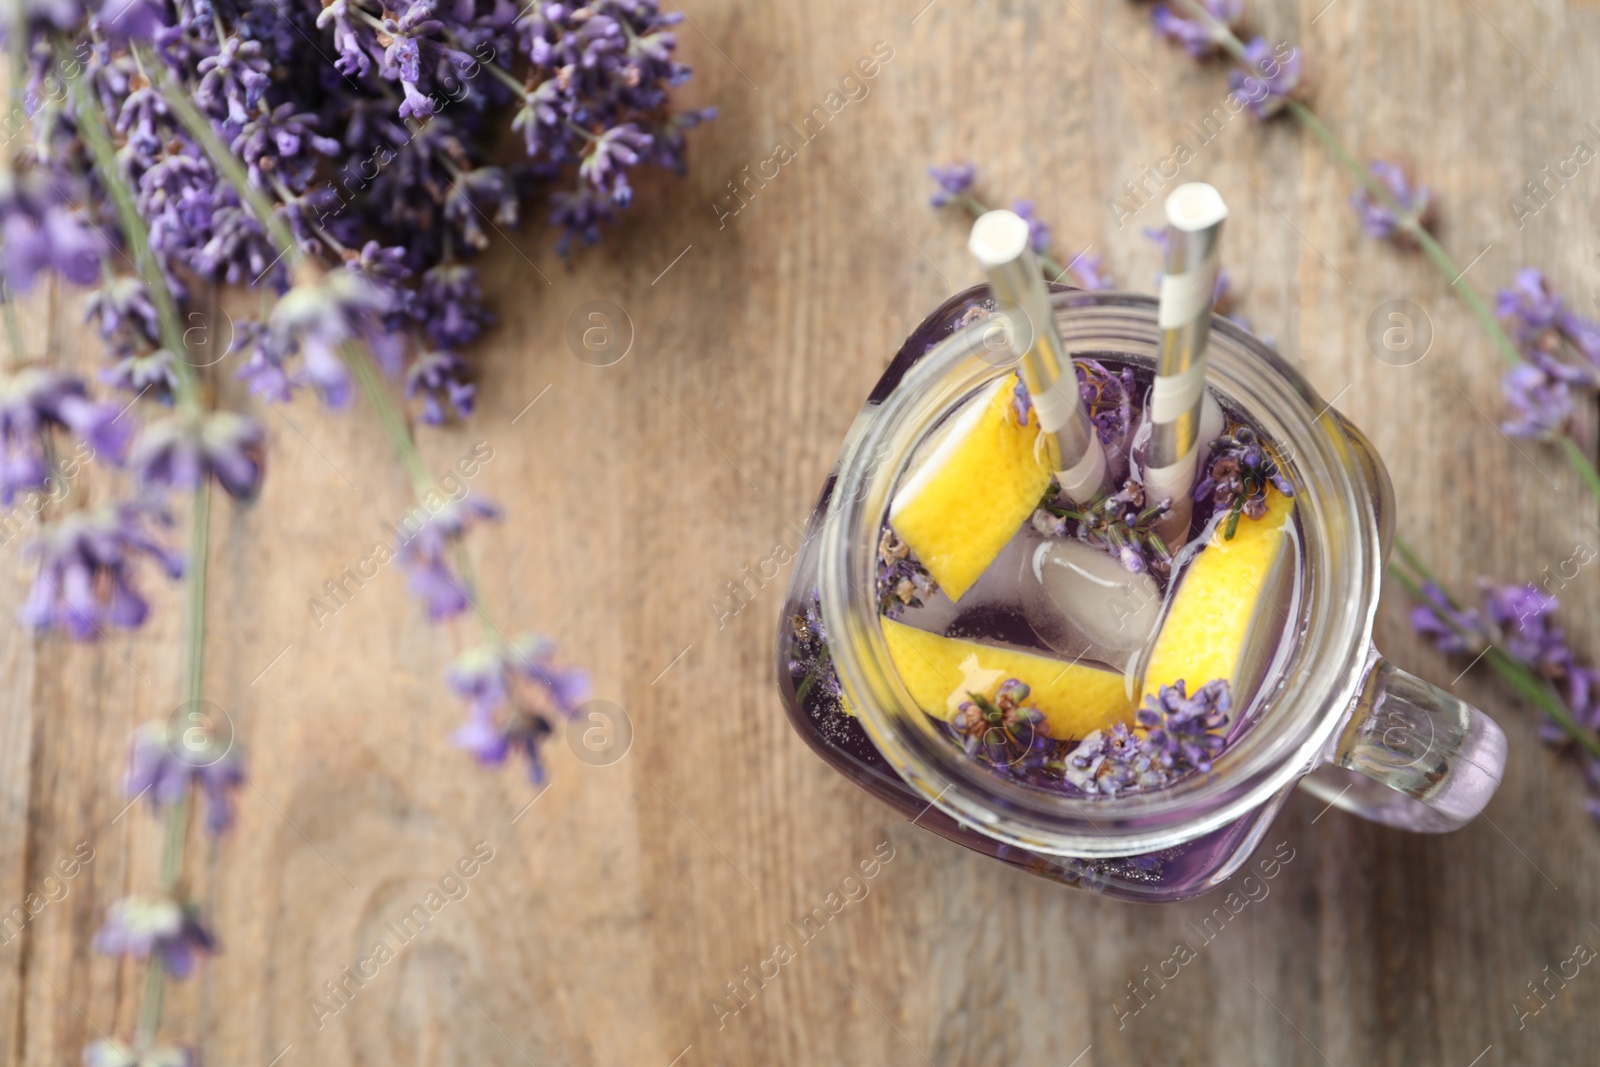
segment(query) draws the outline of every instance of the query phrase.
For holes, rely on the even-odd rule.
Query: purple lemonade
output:
[[[1208,394],[1191,509],[1174,530],[1172,500],[1150,500],[1143,485],[1153,364],[1140,355],[1103,350],[1073,356],[1080,394],[1106,455],[1106,483],[1091,499],[1075,502],[1064,495],[1041,446],[1032,399],[1020,380],[1002,367],[930,420],[898,476],[879,523],[875,573],[864,574],[897,678],[951,749],[995,782],[1102,807],[1201,777],[1258,722],[1293,642],[1299,609],[1301,557],[1291,469],[1283,448],[1229,398]],[[836,768],[925,827],[991,856],[1058,880],[1129,899],[1168,899],[1213,885],[1223,864],[1247,855],[1282,801],[1172,848],[1125,858],[1078,858],[1038,854],[996,839],[951,817],[894,771],[857,718],[836,674],[818,588],[819,534],[839,480],[830,478],[811,522],[778,638],[781,685],[794,726]],[[908,341],[868,404],[886,397],[944,328],[958,328],[986,314],[977,299],[951,301]]]

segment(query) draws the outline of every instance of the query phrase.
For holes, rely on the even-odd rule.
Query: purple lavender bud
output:
[[[969,162],[958,162],[945,166],[933,166],[929,168],[929,174],[934,180],[938,188],[930,200],[930,205],[936,208],[944,206],[968,195],[976,179],[977,174],[975,165]]]
[[[1433,582],[1426,582],[1422,587],[1424,602],[1414,606],[1410,614],[1410,624],[1417,634],[1432,639],[1436,647],[1447,653],[1465,653],[1476,655],[1495,640],[1492,624],[1476,609],[1459,609],[1453,606],[1442,588]]]
[[[1531,267],[1517,272],[1512,286],[1498,292],[1497,313],[1513,336],[1525,348],[1534,345],[1545,332],[1556,328],[1565,308],[1562,299],[1550,291],[1540,271]]]
[[[109,40],[119,44],[126,44],[132,41],[149,40],[169,24],[168,6],[161,0],[107,0],[96,16],[96,24]]]
[[[1200,20],[1183,18],[1175,15],[1168,5],[1163,3],[1154,6],[1151,13],[1152,23],[1159,34],[1182,46],[1194,57],[1199,58],[1210,54],[1218,47],[1218,41],[1209,26]],[[1226,27],[1231,27],[1243,14],[1244,0],[1202,0],[1203,6],[1211,16]]]
[[[1557,373],[1553,373],[1547,363],[1523,363],[1506,372],[1502,380],[1502,394],[1514,413],[1514,417],[1500,422],[1501,430],[1510,436],[1552,440],[1564,431],[1573,413],[1574,405],[1568,381]]]
[[[1301,81],[1301,50],[1291,46],[1285,54],[1279,55],[1265,38],[1257,37],[1245,47],[1245,60],[1252,69],[1230,71],[1229,87],[1243,99],[1254,115],[1260,119],[1268,118],[1280,111]]]
[[[446,404],[462,419],[471,414],[474,405],[475,385],[466,379],[470,371],[460,356],[448,351],[433,351],[420,354],[407,372],[406,395],[410,398],[422,397],[422,420],[429,425],[440,425],[447,419]]]
[[[1559,605],[1555,597],[1530,585],[1495,585],[1486,583],[1484,589],[1485,613],[1502,635],[1501,645],[1509,655],[1538,673],[1553,678],[1564,676],[1575,658],[1566,644],[1563,631],[1553,623],[1553,616]]]
[[[46,458],[46,434],[53,428],[68,430],[89,445],[94,455],[116,465],[122,463],[133,428],[132,421],[120,420],[121,407],[89,400],[84,382],[66,373],[34,367],[26,367],[12,374],[0,374],[0,503],[10,504],[19,491],[43,489],[50,473]]]
[[[486,765],[499,765],[515,752],[527,759],[530,778],[536,785],[545,779],[540,746],[554,731],[550,716],[571,720],[590,693],[588,678],[584,672],[562,668],[555,662],[553,645],[548,639],[526,634],[510,644],[480,646],[460,655],[447,671],[447,682],[469,705],[467,722],[453,734],[453,741]]]
[[[250,501],[259,493],[264,472],[265,436],[260,426],[249,418],[230,411],[206,413],[179,412],[147,426],[139,436],[129,461],[142,486],[160,491],[193,490],[207,477],[213,477],[235,500]]]
[[[471,527],[482,521],[499,519],[503,515],[498,506],[481,494],[470,492],[458,499],[450,499],[435,489],[424,495],[422,503],[395,528],[401,537],[396,556],[409,573],[408,585],[412,592],[424,601],[431,618],[436,621],[459,614],[471,606],[465,589],[450,567],[447,556],[453,546],[462,539]],[[418,517],[418,511],[432,512]]]
[[[106,280],[89,294],[85,304],[85,321],[98,321],[102,337],[110,339],[125,327],[130,332],[152,341],[160,336],[156,309],[150,300],[143,282],[137,275],[120,275]]]
[[[380,316],[394,308],[394,299],[366,275],[348,267],[327,272],[319,279],[302,281],[285,294],[274,307],[267,325],[276,354],[263,360],[281,365],[289,352],[298,351],[301,356],[300,372],[291,379],[295,384],[308,383],[314,387],[328,407],[337,410],[348,404],[351,393],[350,376],[339,350],[342,345],[381,333]]]
[[[1115,282],[1112,276],[1103,269],[1103,257],[1085,252],[1076,257],[1069,265],[1069,272],[1082,289],[1093,291],[1115,288]]]
[[[192,784],[199,787],[207,802],[206,826],[213,835],[221,834],[232,822],[231,792],[242,784],[245,778],[242,754],[231,738],[223,741],[209,736],[193,745],[187,732],[176,746],[167,722],[150,722],[136,729],[131,744],[124,791],[131,797],[145,796],[154,810],[166,810],[186,797]]]
[[[1361,218],[1362,224],[1367,233],[1378,239],[1395,239],[1403,219],[1414,219],[1424,224],[1430,211],[1430,196],[1428,188],[1422,185],[1413,186],[1400,165],[1379,160],[1369,164],[1370,171],[1389,191],[1400,209],[1399,216],[1365,187],[1352,197],[1352,203]]]
[[[123,503],[91,511],[73,513],[49,525],[27,546],[24,553],[40,561],[30,593],[18,616],[24,624],[35,628],[60,630],[81,641],[101,635],[107,627],[129,628],[141,625],[148,613],[148,604],[131,583],[139,556],[153,556],[172,579],[183,574],[183,559],[149,535],[143,523],[152,512],[148,507]]]
[[[93,947],[102,954],[128,956],[140,960],[157,957],[171,977],[182,979],[192,973],[197,954],[214,950],[214,941],[199,921],[197,910],[166,897],[131,896],[112,903],[105,922],[93,939]]]
[[[103,237],[73,209],[61,204],[38,205],[0,196],[0,262],[7,286],[15,293],[28,293],[38,272],[49,270],[78,285],[90,285],[100,276],[100,258],[110,250]]]
[[[1018,199],[1012,202],[1012,212],[1023,219],[1028,225],[1030,245],[1036,253],[1043,254],[1048,252],[1051,241],[1050,227],[1036,217],[1033,200]]]

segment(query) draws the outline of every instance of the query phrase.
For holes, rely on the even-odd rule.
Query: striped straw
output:
[[[968,248],[985,268],[997,306],[1010,322],[1013,348],[1021,354],[1020,372],[1043,430],[1056,441],[1059,468],[1057,480],[1066,496],[1077,503],[1089,502],[1103,487],[1106,470],[1105,453],[1083,406],[1073,365],[1055,325],[1053,306],[1030,242],[1028,222],[1009,210],[997,210],[986,213],[974,222]]]
[[[1177,188],[1165,202],[1168,223],[1165,271],[1159,291],[1158,324],[1164,333],[1150,403],[1152,434],[1145,470],[1146,499],[1154,501],[1171,497],[1172,507],[1157,528],[1175,549],[1185,536],[1192,513],[1191,491],[1195,481],[1206,369],[1206,350],[1219,265],[1220,235],[1228,210],[1217,190],[1207,183],[1188,183]]]

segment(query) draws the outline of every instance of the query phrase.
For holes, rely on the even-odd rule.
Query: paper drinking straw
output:
[[[1010,210],[997,210],[986,213],[973,224],[968,247],[984,267],[998,308],[1011,322],[1013,347],[1021,353],[1020,372],[1043,430],[1054,438],[1058,447],[1058,482],[1065,495],[1078,504],[1089,501],[1102,489],[1106,471],[1105,453],[1082,405],[1075,369],[1057,330],[1049,294],[1030,244],[1028,223]]]
[[[1145,466],[1146,501],[1172,500],[1172,507],[1156,528],[1175,550],[1188,529],[1200,442],[1199,431],[1205,394],[1206,350],[1219,265],[1219,240],[1228,209],[1216,189],[1207,183],[1188,183],[1177,188],[1165,202],[1168,238],[1164,273],[1159,291],[1158,324],[1164,334],[1149,406],[1152,435]]]

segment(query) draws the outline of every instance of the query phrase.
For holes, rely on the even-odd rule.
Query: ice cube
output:
[[[1130,571],[1102,548],[1074,540],[1052,540],[1039,544],[1033,553],[1032,574],[1048,602],[1030,606],[1029,616],[1040,636],[1059,654],[1090,659],[1120,667],[1130,667],[1152,639],[1162,611],[1162,595],[1156,581],[1147,573]],[[1054,625],[1039,617],[1046,611],[1053,615]]]

